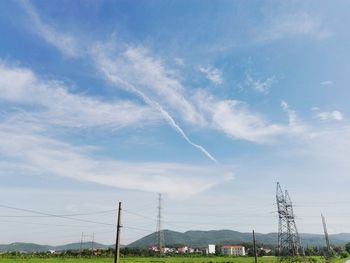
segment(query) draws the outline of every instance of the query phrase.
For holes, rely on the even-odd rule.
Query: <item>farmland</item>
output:
[[[250,257],[185,257],[172,257],[166,258],[144,257],[128,257],[126,258],[122,258],[120,262],[123,263],[254,263],[254,258]],[[37,263],[35,262],[44,263],[55,263],[57,262],[74,263],[90,262],[93,263],[109,263],[113,262],[113,258],[66,258],[62,257],[58,258],[49,258],[29,257],[17,258],[0,258],[0,263],[13,263],[18,262]],[[264,257],[259,259],[259,263],[273,263],[277,262],[277,257]],[[324,262],[323,258],[319,257],[312,257],[312,261],[311,258],[307,258],[307,262]],[[345,262],[345,258],[344,260],[337,260],[336,263],[340,263]]]

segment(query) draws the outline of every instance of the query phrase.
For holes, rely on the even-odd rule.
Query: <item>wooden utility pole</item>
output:
[[[80,257],[82,257],[83,247],[83,243],[84,235],[83,231],[81,235],[80,250]]]
[[[121,219],[121,202],[119,202],[118,215],[117,227],[116,236],[115,250],[114,257],[114,263],[119,263],[120,259],[120,237]]]
[[[258,263],[257,254],[256,248],[256,244],[255,233],[253,229],[253,245],[254,253],[255,263]]]
[[[94,232],[92,236],[91,247],[92,252],[91,256],[94,256]]]

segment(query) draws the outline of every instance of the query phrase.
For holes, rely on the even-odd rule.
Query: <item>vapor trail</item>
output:
[[[149,98],[149,97],[139,90],[133,85],[123,80],[116,76],[111,74],[104,68],[102,68],[102,70],[107,77],[109,79],[115,84],[119,83],[129,91],[135,94],[141,98],[147,104],[159,111],[165,120],[170,126],[174,128],[176,132],[182,136],[188,143],[196,148],[206,155],[209,159],[216,163],[217,163],[217,160],[202,146],[195,143],[191,141],[184,131],[175,121],[167,111],[158,103]]]
[[[31,5],[29,1],[23,0],[18,0],[18,1],[32,19],[40,34],[39,35],[49,43],[57,48],[63,53],[72,57],[76,57],[78,54],[78,50],[76,46],[75,38],[71,36],[60,33],[54,30],[45,24],[41,21],[39,16]],[[109,79],[116,84],[118,83],[125,87],[129,91],[135,94],[144,100],[144,102],[159,111],[168,124],[175,129],[177,133],[181,135],[188,143],[198,149],[203,153],[210,159],[216,163],[217,161],[204,147],[193,142],[189,138],[182,129],[175,121],[167,111],[163,109],[161,105],[151,99],[131,84],[123,80],[118,77],[111,74],[102,65],[102,70]]]

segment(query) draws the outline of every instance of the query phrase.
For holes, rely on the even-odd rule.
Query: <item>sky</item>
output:
[[[349,1],[181,1],[162,0],[136,1],[73,1],[0,1],[0,243],[29,242],[54,245],[80,241],[83,231],[85,241],[91,240],[93,235],[96,242],[112,244],[115,239],[116,208],[120,200],[123,207],[123,228],[121,242],[127,244],[156,230],[158,192],[162,194],[162,228],[176,231],[226,229],[248,232],[252,230],[263,233],[276,232],[278,228],[275,198],[276,182],[288,190],[293,202],[299,233],[322,233],[321,212],[326,216],[329,234],[350,232],[349,218],[350,126],[349,89],[350,33],[348,29],[350,5]]]

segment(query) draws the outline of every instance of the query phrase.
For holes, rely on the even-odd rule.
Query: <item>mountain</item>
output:
[[[209,244],[236,244],[252,242],[252,234],[229,230],[194,231],[188,231],[183,233],[169,230],[164,230],[165,241],[166,245],[174,245],[181,244],[196,247],[205,247]],[[60,251],[67,250],[79,250],[81,243],[74,243],[58,246],[40,245],[32,243],[11,243],[13,244],[0,245],[0,252],[13,251],[38,252],[42,252],[50,250]],[[302,239],[303,246],[325,246],[324,236],[319,234],[300,234]],[[155,244],[156,237],[156,233],[152,233],[128,245],[127,247],[147,248]],[[258,243],[262,243],[268,245],[276,245],[277,241],[277,233],[270,233],[266,234],[256,233],[256,239]],[[343,245],[348,242],[350,242],[350,233],[333,234],[329,236],[332,245]],[[114,247],[114,245],[104,245],[94,242],[94,248],[103,248]],[[91,248],[91,242],[85,242],[82,247],[87,249]]]
[[[20,251],[33,252],[38,252],[52,250],[53,248],[52,246],[44,245],[40,245],[32,243],[27,243],[15,242],[17,243],[6,244],[0,245],[0,252],[13,251],[22,252]]]
[[[70,250],[80,250],[81,243],[71,243],[69,244],[59,246],[55,246],[53,250],[57,251]],[[106,249],[113,246],[111,246],[102,244],[94,242],[93,245],[94,248]],[[82,244],[82,248],[85,249],[89,249],[92,247],[92,243],[90,242],[86,242]]]
[[[182,244],[194,247],[204,247],[210,244],[236,244],[248,242],[252,242],[252,233],[246,233],[230,230],[193,231],[188,231],[183,233],[169,230],[164,230],[165,243],[168,245]],[[302,239],[303,246],[324,246],[325,244],[324,236],[319,234],[300,234]],[[146,248],[155,244],[156,237],[156,233],[152,233],[128,245],[128,247],[133,247]],[[258,243],[262,243],[268,245],[277,245],[277,233],[270,233],[266,234],[256,233],[256,239]],[[343,245],[348,242],[350,242],[350,234],[342,233],[342,234],[329,235],[330,240],[333,245]]]
[[[79,250],[81,245],[80,243],[74,243],[58,246],[41,245],[32,243],[25,243],[15,242],[17,243],[13,243],[4,245],[0,245],[0,252],[7,252],[11,251],[24,252],[43,252],[51,250],[59,251],[70,250]],[[93,248],[104,248],[113,247],[111,246],[105,245],[94,242],[93,246],[95,247]],[[82,249],[88,249],[92,246],[91,242],[86,242],[82,243]]]

